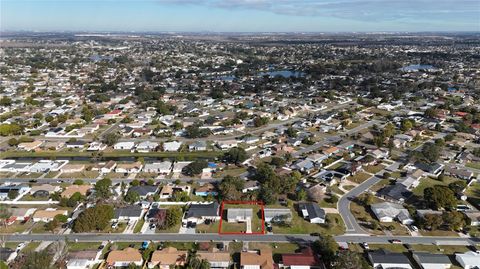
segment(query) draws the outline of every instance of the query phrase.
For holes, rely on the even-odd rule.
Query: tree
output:
[[[175,206],[168,209],[167,208],[166,223],[166,228],[170,228],[175,226],[180,222],[182,215],[182,211],[179,207]]]
[[[438,112],[435,108],[429,108],[425,111],[424,115],[429,118],[435,118],[437,116]]]
[[[448,212],[444,212],[442,216],[444,224],[450,229],[453,230],[457,231],[461,230],[465,225],[466,227],[466,217],[462,212],[456,211],[450,211]]]
[[[435,185],[435,186],[424,189],[424,198],[427,203],[432,209],[447,208],[452,208],[456,207],[457,203],[454,192],[446,186],[439,185]]]
[[[247,158],[247,154],[245,150],[243,148],[235,147],[234,147],[224,154],[224,158],[226,162],[235,164],[237,165],[244,162]]]
[[[75,185],[84,185],[84,181],[81,179],[77,179],[72,183]]]
[[[432,163],[437,161],[440,156],[441,151],[442,147],[438,145],[430,142],[427,143],[426,142],[422,148],[422,154],[425,159],[429,162]]]
[[[441,215],[433,214],[425,214],[422,221],[421,222],[422,227],[427,228],[433,230],[435,230],[443,224],[443,220]]]
[[[340,251],[335,259],[333,268],[336,269],[366,269],[370,268],[370,267],[364,258],[357,253],[349,250],[342,250],[344,251]]]
[[[174,192],[171,199],[172,201],[181,202],[185,202],[190,201],[190,198],[187,192],[179,191],[175,191],[177,192]]]
[[[253,121],[254,126],[256,127],[260,127],[265,125],[268,124],[269,120],[269,118],[265,117],[255,117]]]
[[[182,173],[188,176],[194,176],[202,173],[203,169],[208,167],[208,162],[204,160],[198,160],[193,162],[192,162],[183,168]]]
[[[323,235],[321,236],[320,236],[319,240],[315,241],[314,245],[314,249],[321,255],[327,266],[331,265],[332,263],[335,259],[335,255],[338,250],[339,247],[337,243],[334,238],[330,235]]]
[[[260,190],[259,195],[259,199],[263,201],[266,205],[275,204],[277,200],[277,194],[270,188],[266,187],[262,187]]]
[[[395,133],[395,126],[391,123],[390,122],[388,123],[384,126],[383,132],[383,136],[384,138],[388,138],[392,137]]]
[[[46,223],[45,225],[45,229],[52,232],[53,234],[54,232],[54,231],[58,226],[59,223],[58,222],[56,219],[54,219],[51,221]]]
[[[0,124],[0,134],[1,136],[20,135],[22,134],[23,129],[20,125],[12,123],[11,124],[3,123],[5,124]]]
[[[135,179],[131,181],[130,185],[133,186],[139,186],[140,184],[139,180]]]
[[[285,134],[290,137],[294,138],[297,137],[297,130],[292,127],[289,127],[286,131],[285,129]]]
[[[273,165],[278,168],[283,167],[286,163],[286,162],[283,158],[279,157],[272,157],[270,163],[272,165]]]
[[[40,269],[38,268],[47,269],[53,269],[55,268],[52,264],[53,257],[52,256],[47,250],[43,250],[38,252],[34,251],[30,251],[28,252],[24,255],[24,259],[19,262],[20,263],[18,268],[27,269]]]
[[[257,166],[256,171],[254,177],[254,179],[260,182],[260,183],[264,183],[268,181],[272,178],[277,176],[275,172],[271,166],[269,164],[265,163],[261,163]]]
[[[14,200],[19,194],[18,190],[14,190],[13,189],[9,190],[7,195],[10,200]]]
[[[140,199],[139,193],[137,191],[129,190],[126,195],[125,194],[124,200],[129,203],[134,203],[139,201]]]
[[[240,200],[242,195],[242,191],[244,187],[245,183],[246,182],[238,177],[235,177],[228,175],[224,177],[219,185],[219,194],[222,200]]]
[[[94,207],[91,207],[84,210],[78,217],[75,221],[73,227],[73,231],[79,233],[85,232],[89,232],[95,230],[99,231],[104,229],[108,226],[110,221],[114,216],[114,211],[113,206],[104,204],[98,204]]]
[[[8,220],[12,215],[12,213],[9,208],[2,204],[0,204],[0,221],[3,226],[6,226],[7,222],[7,218]]]
[[[413,124],[410,119],[406,119],[402,121],[401,126],[401,130],[405,132],[405,131],[409,131],[410,130],[413,128]]]
[[[111,179],[107,178],[104,178],[96,182],[94,189],[97,197],[106,199],[110,197],[111,193],[111,187],[112,183]]]
[[[102,142],[109,146],[112,146],[118,142],[120,138],[120,135],[118,133],[114,132],[109,132],[111,133],[108,133],[103,137]]]
[[[467,183],[465,181],[461,180],[457,181],[456,181],[449,184],[448,187],[455,193],[460,193],[467,187]]]

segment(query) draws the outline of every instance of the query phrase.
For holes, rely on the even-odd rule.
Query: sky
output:
[[[467,31],[480,32],[480,0],[298,0],[294,1],[280,0],[0,0],[0,31],[111,31],[140,32],[144,31],[167,32],[336,32],[380,32]]]

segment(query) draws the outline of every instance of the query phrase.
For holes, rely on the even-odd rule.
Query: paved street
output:
[[[282,235],[278,234],[256,235],[230,235],[208,234],[69,234],[65,235],[39,234],[27,234],[7,235],[3,234],[5,241],[10,242],[39,241],[53,241],[62,240],[91,242],[116,241],[128,242],[153,241],[202,242],[207,241],[237,241],[260,242],[296,242],[298,243],[316,241],[318,237],[307,235]],[[400,239],[403,243],[412,244],[426,244],[449,245],[468,245],[480,243],[480,238],[440,237],[429,237],[425,236],[421,237],[393,236],[342,235],[334,237],[337,242],[345,242],[360,243],[364,242],[373,243],[389,243],[389,240],[396,239]]]
[[[364,192],[369,188],[379,182],[382,179],[376,176],[372,176],[372,177],[365,181],[360,184],[347,193],[342,196],[339,200],[337,206],[339,212],[343,219],[346,226],[346,231],[348,235],[348,233],[359,234],[367,234],[360,226],[353,215],[350,210],[350,204],[353,199],[357,197]]]

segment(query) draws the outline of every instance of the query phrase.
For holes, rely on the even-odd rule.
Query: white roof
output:
[[[461,254],[456,254],[456,259],[459,261],[464,261],[462,262],[466,265],[476,266],[480,265],[480,254],[477,253],[472,251],[468,251],[468,252]]]

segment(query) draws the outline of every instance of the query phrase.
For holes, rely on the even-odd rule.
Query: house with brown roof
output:
[[[210,264],[210,268],[213,269],[225,269],[230,267],[231,263],[230,253],[228,252],[218,250],[217,248],[214,248],[210,251],[197,251],[199,258],[203,260],[203,259],[207,260]]]
[[[43,141],[35,140],[37,141],[27,142],[21,143],[17,145],[17,149],[20,150],[31,151],[36,149],[40,147],[43,143]]]
[[[55,216],[60,215],[65,215],[65,217],[68,213],[68,211],[66,210],[59,210],[52,208],[48,208],[44,210],[36,210],[32,217],[34,223],[35,222],[49,222],[53,220]]]
[[[91,185],[69,185],[71,186],[67,186],[63,192],[61,193],[61,197],[68,198],[70,198],[74,193],[79,192],[81,195],[86,196],[88,192],[92,187]]]
[[[241,252],[240,259],[240,265],[242,269],[273,269],[275,268],[274,264],[271,250],[265,249],[264,249],[257,251],[253,251]]]
[[[308,247],[303,249],[299,253],[287,254],[282,254],[282,261],[279,265],[280,268],[288,268],[292,269],[299,268],[305,269],[314,268],[324,269],[325,267],[318,254],[315,254],[311,248]]]
[[[128,247],[130,248],[126,248],[123,250],[114,250],[108,253],[107,260],[106,258],[106,263],[108,267],[125,267],[132,263],[138,266],[142,266],[143,262],[143,259],[141,253],[136,249],[132,248]]]
[[[85,164],[67,164],[61,168],[61,172],[64,173],[77,173],[82,172],[85,168]]]
[[[151,260],[148,264],[148,268],[153,268],[157,266],[161,269],[169,269],[172,265],[173,267],[180,266],[184,266],[187,260],[188,255],[188,251],[180,251],[173,247],[168,247],[161,250],[154,251],[152,255]]]
[[[132,163],[128,163],[118,164],[115,169],[115,172],[118,173],[139,173],[141,170],[143,166],[144,165],[140,162],[134,162]]]

